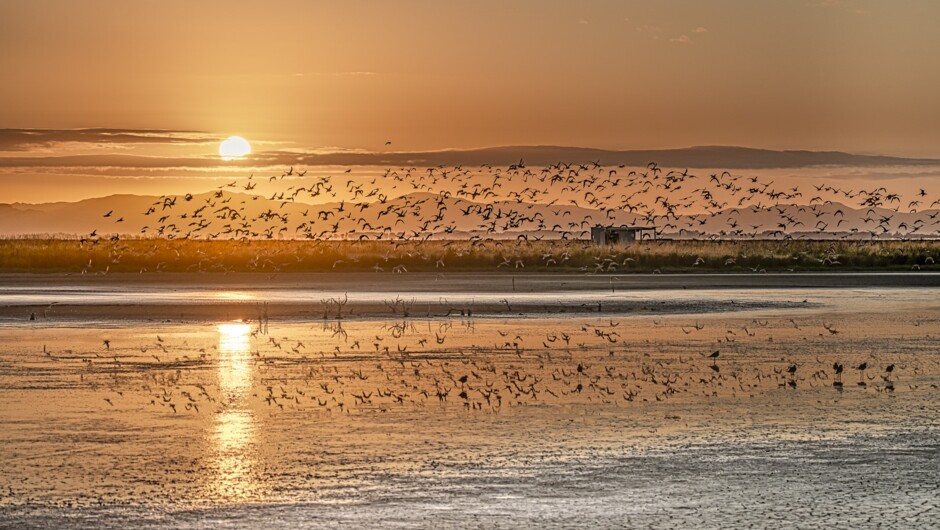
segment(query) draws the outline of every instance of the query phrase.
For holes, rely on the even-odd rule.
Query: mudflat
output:
[[[856,527],[929,525],[938,518],[940,370],[940,298],[935,275],[913,273],[879,275],[609,276],[567,275],[278,275],[274,277],[203,275],[82,278],[35,276],[5,277],[0,296],[5,313],[0,323],[0,523],[20,527],[230,527],[358,524],[366,527],[465,526],[469,520],[488,527],[600,525],[668,528],[844,524]],[[33,307],[36,321],[23,317]]]

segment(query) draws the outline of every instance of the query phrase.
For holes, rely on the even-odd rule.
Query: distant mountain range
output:
[[[291,166],[302,167],[325,166],[380,166],[389,167],[478,166],[482,165],[507,166],[523,162],[530,167],[545,166],[560,162],[586,164],[596,161],[605,166],[643,167],[652,161],[663,167],[678,168],[754,169],[792,168],[823,166],[883,167],[888,166],[940,166],[940,159],[851,154],[837,151],[813,151],[797,150],[783,151],[727,146],[706,146],[670,149],[644,150],[609,150],[592,148],[549,146],[504,146],[475,149],[416,152],[368,152],[350,151],[315,153],[290,151],[263,151],[241,160],[226,162],[226,167]],[[122,154],[87,154],[63,156],[0,157],[0,167],[106,167],[137,168],[178,167],[202,168],[219,167],[219,159],[212,157],[163,157]]]
[[[646,166],[652,161],[663,167],[685,168],[757,169],[810,167],[815,166],[889,166],[940,165],[940,159],[909,158],[875,155],[860,155],[834,151],[817,151],[795,150],[782,151],[728,146],[704,146],[670,149],[646,150],[610,150],[590,148],[551,146],[505,146],[466,150],[453,150],[411,153],[336,153],[305,156],[304,162],[309,164],[388,165],[392,166],[411,165],[473,165],[490,164],[494,166],[516,164],[521,160],[532,166],[543,166],[560,162],[571,163],[585,163],[596,161],[604,165]]]
[[[600,210],[570,205],[553,205],[501,200],[486,202],[451,197],[444,199],[428,192],[417,192],[379,204],[374,202],[363,208],[351,203],[332,202],[315,205],[271,199],[244,193],[226,193],[224,200],[216,199],[211,192],[192,196],[189,201],[178,195],[175,207],[165,209],[160,206],[162,199],[154,196],[116,195],[79,201],[38,204],[0,204],[0,236],[39,235],[88,235],[95,230],[100,237],[112,234],[139,235],[144,227],[150,227],[149,236],[159,226],[167,227],[162,236],[184,237],[201,224],[212,223],[193,233],[202,238],[221,233],[223,237],[232,237],[226,226],[238,226],[240,221],[219,218],[228,207],[239,211],[249,220],[273,211],[290,220],[285,224],[276,219],[251,221],[252,230],[261,233],[268,228],[276,238],[304,238],[304,232],[295,230],[298,225],[308,225],[312,234],[323,232],[354,240],[364,233],[374,238],[383,226],[394,226],[394,233],[434,232],[435,236],[458,239],[473,236],[505,238],[526,234],[554,239],[568,231],[569,238],[586,237],[585,231],[594,225],[647,224],[636,214],[621,210],[604,212]],[[797,204],[768,206],[760,208],[728,208],[709,216],[682,216],[670,221],[658,221],[660,232],[669,237],[706,237],[713,234],[736,238],[735,230],[760,237],[781,237],[786,234],[820,237],[857,232],[861,238],[870,233],[886,238],[896,234],[937,235],[938,209],[907,213],[882,208],[856,208],[833,202],[811,208]],[[421,224],[443,212],[437,224],[450,230],[424,230]],[[509,224],[512,211],[528,220],[518,224]],[[382,214],[388,208],[408,213],[401,217]],[[319,212],[346,212],[320,219]],[[155,211],[148,216],[144,213],[155,205]],[[783,219],[789,219],[788,227],[780,225]],[[191,212],[202,207],[198,217]],[[483,228],[492,224],[494,231]]]

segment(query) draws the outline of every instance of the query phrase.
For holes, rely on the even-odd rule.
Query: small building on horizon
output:
[[[629,226],[623,225],[618,227],[612,226],[601,226],[599,225],[591,228],[591,238],[594,244],[605,245],[632,242],[642,240],[655,240],[657,237],[657,232],[655,227],[649,227]]]

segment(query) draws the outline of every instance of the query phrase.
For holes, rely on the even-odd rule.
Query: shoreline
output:
[[[683,301],[630,300],[616,301],[606,299],[596,302],[496,303],[492,302],[464,301],[449,303],[426,303],[421,301],[408,305],[407,309],[398,306],[394,312],[383,302],[350,300],[339,316],[334,309],[318,301],[291,303],[264,303],[257,301],[205,303],[104,304],[10,305],[0,306],[0,324],[7,323],[34,324],[38,327],[62,322],[96,320],[148,321],[207,320],[256,322],[264,320],[280,321],[298,319],[314,322],[337,322],[375,319],[406,320],[454,318],[522,318],[532,316],[592,315],[597,316],[638,316],[692,314],[702,315],[766,309],[809,309],[818,305],[807,302],[748,302],[692,300]],[[37,320],[28,320],[33,314]]]
[[[464,273],[441,274],[415,273],[398,275],[377,273],[287,273],[272,275],[256,273],[168,273],[148,275],[122,274],[92,276],[0,274],[0,320],[5,322],[46,323],[83,319],[128,319],[144,321],[206,319],[257,321],[264,319],[305,319],[323,321],[367,319],[454,318],[485,316],[512,318],[533,315],[637,315],[708,314],[773,309],[786,310],[818,307],[811,292],[874,289],[940,289],[940,273],[849,273],[625,275]]]
[[[0,304],[4,289],[90,286],[120,286],[124,287],[155,286],[164,288],[197,286],[247,290],[281,288],[300,288],[336,292],[423,292],[542,293],[556,291],[610,290],[730,289],[911,287],[940,287],[940,272],[924,271],[897,272],[893,271],[840,271],[842,272],[690,273],[562,273],[530,272],[526,273],[476,272],[435,273],[419,272],[402,274],[367,272],[284,272],[280,273],[234,272],[182,273],[178,272],[89,274],[59,273],[0,273]]]

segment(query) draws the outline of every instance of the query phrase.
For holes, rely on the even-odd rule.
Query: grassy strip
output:
[[[403,242],[225,241],[138,239],[89,243],[60,239],[0,239],[0,272],[65,272],[93,274],[107,272],[288,272],[363,271],[408,272],[428,271],[449,272],[501,271],[604,272],[660,272],[717,271],[730,272],[848,270],[940,270],[940,241],[657,241],[614,246],[596,246],[586,242],[568,241],[451,241]]]

